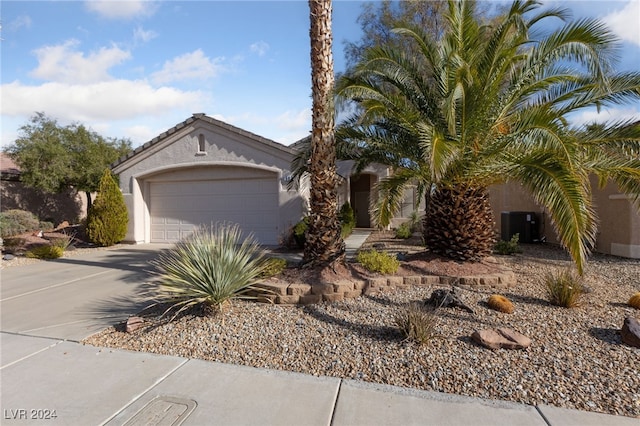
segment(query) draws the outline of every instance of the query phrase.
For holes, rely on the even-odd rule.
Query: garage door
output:
[[[150,236],[151,242],[174,242],[188,235],[198,225],[209,225],[225,221],[239,224],[245,235],[251,232],[260,243],[267,245],[276,245],[278,236],[277,224],[278,220],[278,180],[271,178],[248,178],[246,179],[227,179],[171,182],[154,181],[150,183],[150,205],[151,225]]]

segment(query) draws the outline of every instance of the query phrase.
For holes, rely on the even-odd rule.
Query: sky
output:
[[[308,135],[311,124],[311,98],[309,12],[306,0],[272,1],[97,1],[53,1],[3,0],[0,4],[1,42],[0,106],[1,148],[11,144],[19,135],[19,130],[37,112],[42,112],[62,125],[81,123],[105,137],[130,139],[135,148],[197,113],[202,113],[283,144],[288,145]],[[544,0],[545,6],[563,6],[572,10],[575,18],[595,17],[604,20],[621,40],[621,59],[616,70],[638,70],[640,66],[640,0]],[[333,0],[334,70],[338,72],[345,70],[344,41],[359,41],[361,32],[357,19],[362,9],[361,1]],[[598,119],[595,111],[587,111],[573,119],[579,123],[604,118],[640,118],[640,105],[628,105],[619,109],[602,111]]]

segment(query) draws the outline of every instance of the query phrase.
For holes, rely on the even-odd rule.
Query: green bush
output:
[[[563,270],[559,272],[549,272],[544,276],[544,281],[550,303],[559,306],[569,308],[579,306],[579,302],[580,296],[584,293],[584,289],[581,278],[576,274],[569,270]]]
[[[299,247],[303,248],[306,242],[306,231],[307,231],[310,219],[309,216],[305,216],[302,220],[297,223],[293,228],[293,237]]]
[[[409,222],[405,222],[401,224],[398,227],[395,232],[396,238],[401,239],[407,239],[411,237],[412,233]]]
[[[439,336],[436,332],[437,319],[436,308],[430,308],[426,307],[422,304],[414,302],[399,311],[394,318],[395,323],[399,328],[404,337],[408,340],[413,341],[419,344],[424,344]]]
[[[64,251],[61,247],[49,245],[42,245],[36,247],[29,251],[25,253],[25,256],[29,258],[46,259],[55,259],[59,258],[63,255]]]
[[[86,230],[89,241],[100,246],[110,246],[119,242],[126,236],[128,220],[127,210],[124,198],[115,180],[108,169],[105,170],[100,182],[98,193],[96,199],[88,213]]]
[[[54,229],[54,227],[53,222],[47,221],[41,221],[40,220],[38,229],[45,231],[50,231]]]
[[[400,263],[396,257],[385,252],[379,252],[376,250],[365,250],[359,252],[357,256],[357,261],[363,265],[367,270],[384,274],[393,274],[398,270]]]
[[[156,267],[157,287],[156,294],[160,300],[171,304],[170,310],[179,308],[176,315],[186,308],[196,305],[203,305],[220,310],[225,302],[235,298],[249,298],[246,294],[260,277],[264,267],[264,256],[259,246],[252,237],[240,241],[241,233],[238,225],[224,223],[212,227],[201,227],[179,242],[172,248],[162,253],[153,263]]]
[[[341,233],[343,238],[349,236],[352,232],[356,225],[355,213],[349,202],[345,202],[342,206],[339,213],[339,217],[341,224]]]
[[[417,212],[419,211],[413,211],[410,217],[409,222],[409,226],[412,234],[413,233],[419,232],[422,233],[423,231],[423,217]]]
[[[262,273],[260,275],[261,278],[266,278],[275,276],[281,273],[286,268],[287,264],[286,259],[278,258],[268,258],[264,260]]]
[[[34,214],[30,212],[22,210],[13,209],[0,213],[0,237],[4,238],[40,229],[40,222]]]
[[[515,233],[510,240],[511,241],[506,241],[502,240],[497,242],[494,248],[495,252],[501,255],[512,255],[516,253],[520,253],[521,251],[518,244],[519,240],[519,233]]]

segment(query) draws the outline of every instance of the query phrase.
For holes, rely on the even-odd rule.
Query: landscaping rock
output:
[[[455,307],[463,309],[470,313],[475,313],[472,309],[464,303],[460,297],[456,292],[455,287],[450,290],[442,289],[437,289],[433,291],[429,299],[425,300],[425,304],[433,306],[437,308],[442,307]]]
[[[506,328],[498,328],[494,329],[487,329],[474,332],[471,337],[476,342],[490,349],[498,349],[502,348],[507,349],[525,349],[531,345],[531,339],[513,330]]]
[[[140,317],[134,316],[131,317],[126,320],[126,331],[127,333],[131,333],[143,327],[144,327],[144,319]]]
[[[6,254],[4,255],[3,255],[2,259],[6,261],[14,260],[15,256],[11,254]]]
[[[640,348],[640,322],[636,318],[632,317],[626,317],[623,326],[621,330],[622,341],[628,345],[635,347]]]

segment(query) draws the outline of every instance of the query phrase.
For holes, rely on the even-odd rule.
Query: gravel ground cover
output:
[[[566,309],[548,304],[541,279],[545,270],[571,266],[565,252],[553,246],[523,245],[523,253],[510,257],[500,257],[517,275],[519,285],[502,293],[515,303],[515,313],[506,314],[487,309],[486,302],[492,290],[461,290],[464,301],[475,310],[474,315],[458,309],[440,309],[436,318],[439,337],[421,346],[403,339],[394,322],[395,315],[409,303],[426,299],[436,287],[417,287],[333,303],[303,306],[284,306],[235,301],[216,317],[204,316],[194,310],[170,322],[151,311],[145,314],[148,326],[132,333],[123,333],[121,325],[109,328],[85,340],[84,344],[141,351],[318,375],[339,377],[414,388],[532,404],[543,404],[640,418],[640,350],[623,344],[619,332],[625,316],[640,316],[639,312],[625,304],[631,295],[640,290],[640,261],[594,254],[589,264],[586,281],[589,291],[578,308]],[[474,343],[469,336],[476,330],[498,326],[509,327],[530,337],[534,343],[527,349],[515,351],[486,349]],[[397,244],[392,249],[403,249]]]

